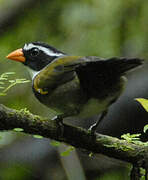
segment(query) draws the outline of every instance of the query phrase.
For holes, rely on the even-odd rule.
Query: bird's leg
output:
[[[57,124],[62,125],[63,125],[63,118],[65,118],[61,115],[56,115],[58,116],[55,116],[51,119],[55,121],[56,121]]]
[[[61,114],[60,114],[56,116],[51,119],[57,122],[56,123],[58,127],[60,130],[59,132],[61,132],[58,134],[63,135],[64,131],[64,126],[63,119],[65,116]]]
[[[79,113],[77,110],[73,111],[72,113],[70,112],[62,114],[60,114],[52,118],[52,120],[56,121],[56,123],[58,127],[60,130],[61,131],[59,131],[62,136],[64,132],[64,125],[63,120],[64,118],[76,115]]]
[[[97,118],[99,119],[95,122],[97,123],[94,123],[94,124],[90,126],[89,130],[90,130],[92,135],[94,135],[97,128],[99,124],[103,119],[106,115],[108,111],[106,110],[104,111],[103,111],[100,117],[101,118]]]

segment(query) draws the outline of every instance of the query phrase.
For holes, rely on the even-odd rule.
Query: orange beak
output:
[[[26,61],[26,57],[25,59],[24,54],[22,48],[18,49],[14,51],[9,54],[8,53],[8,57],[7,55],[6,58],[17,61],[21,62],[25,62]]]

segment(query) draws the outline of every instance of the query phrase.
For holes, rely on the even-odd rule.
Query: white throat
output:
[[[35,76],[39,73],[40,73],[40,71],[36,71],[31,69],[27,67],[27,69],[32,79],[34,79]]]

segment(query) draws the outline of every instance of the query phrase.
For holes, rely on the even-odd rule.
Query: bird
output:
[[[98,118],[96,122],[90,126],[89,131],[90,129],[91,134],[95,134],[97,128],[100,123],[106,115],[110,106],[117,101],[120,96],[124,90],[127,79],[125,75],[128,71],[133,69],[143,64],[143,59],[138,58],[116,57],[109,58],[105,59],[97,56],[77,56],[69,55],[65,53],[46,43],[37,41],[38,42],[31,42],[27,43],[21,48],[15,50],[6,56],[9,59],[17,61],[23,63],[28,69],[31,75],[32,79],[32,89],[35,96],[41,103],[52,109],[56,111],[58,115],[53,118],[57,123],[62,124],[64,118],[69,117],[89,118],[95,115],[98,115]]]

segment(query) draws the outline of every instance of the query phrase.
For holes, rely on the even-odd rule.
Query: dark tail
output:
[[[111,59],[107,59],[107,61],[106,61],[108,65],[107,66],[109,67],[115,72],[119,74],[123,74],[130,70],[139,66],[142,65],[144,60],[143,59],[135,58],[109,58]]]

